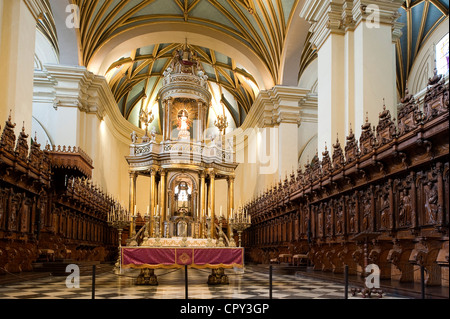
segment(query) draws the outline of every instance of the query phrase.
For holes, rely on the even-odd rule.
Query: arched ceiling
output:
[[[198,30],[218,42],[223,41],[224,46],[208,46],[207,37],[196,43],[196,37],[186,31],[185,37],[189,45],[196,51],[209,78],[211,91],[217,91],[212,95],[223,102],[236,127],[241,125],[260,89],[265,89],[266,83],[278,84],[281,79],[282,57],[288,30],[296,8],[300,0],[71,0],[80,7],[79,44],[81,48],[81,62],[85,66],[97,65],[93,68],[106,76],[123,115],[133,123],[136,119],[136,108],[147,107],[154,102],[161,80],[162,73],[169,62],[173,50],[182,45],[180,37],[182,30]],[[140,36],[145,38],[145,42],[129,42],[128,52],[123,49],[112,58],[110,52],[116,48],[114,41],[128,40],[128,36],[142,29]],[[248,50],[247,58],[256,65],[251,66],[233,53],[242,49]],[[163,24],[165,28],[157,40],[155,34]],[[231,39],[242,47],[230,45],[230,41],[226,42],[224,38]],[[108,59],[99,53],[104,51],[109,54]],[[172,33],[173,37],[165,36]]]
[[[258,89],[268,89],[283,82],[284,57],[288,33],[294,31],[291,26],[304,0],[67,0],[79,6],[81,25],[78,34],[79,53],[81,64],[87,67],[93,65],[93,71],[110,79],[111,87],[124,116],[132,119],[133,109],[142,102],[138,95],[147,96],[145,103],[149,104],[158,88],[158,82],[171,51],[188,38],[188,42],[202,59],[202,64],[210,78],[210,86],[219,91],[218,97],[226,96],[226,107],[237,127],[243,122]],[[403,23],[402,35],[397,44],[397,87],[400,94],[404,91],[408,77],[418,52],[431,34],[448,15],[449,0],[406,0],[400,10],[399,22]],[[307,28],[300,36],[294,36],[302,42],[300,63],[295,66],[299,76],[317,56],[316,50],[309,45]],[[39,27],[57,49],[58,42],[50,20],[43,19]],[[47,0],[54,6],[59,0]]]
[[[182,49],[185,44],[167,43],[153,45],[131,51],[128,55],[121,58],[112,64],[108,70],[106,77],[123,116],[133,124],[137,124],[137,114],[141,108],[147,109],[153,108],[156,102],[157,95],[163,80],[163,73],[167,68],[173,56],[173,51]],[[242,123],[250,109],[259,91],[252,76],[232,59],[221,53],[203,47],[188,45],[192,51],[196,52],[201,62],[202,66],[209,78],[209,85],[213,98],[213,104],[221,114],[221,101],[226,109],[228,118],[234,122],[234,127],[239,127]]]
[[[120,33],[142,26],[148,26],[164,22],[183,22],[218,31],[217,36],[222,33],[233,37],[250,48],[263,60],[275,82],[278,83],[280,61],[287,31],[294,10],[299,0],[141,0],[73,0],[80,8],[81,23],[80,34],[80,42],[82,49],[82,62],[86,67],[97,50],[109,40]]]
[[[403,34],[397,44],[397,88],[400,95],[405,91],[406,83],[416,57],[422,46],[436,28],[448,17],[449,11],[449,0],[406,0],[399,11],[401,15],[397,21],[404,24],[402,31]]]

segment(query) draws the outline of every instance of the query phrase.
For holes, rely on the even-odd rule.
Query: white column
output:
[[[336,139],[338,133],[342,142],[349,133],[350,124],[358,140],[367,113],[372,124],[377,126],[378,116],[383,107],[383,98],[392,116],[396,117],[396,107],[397,101],[394,93],[396,88],[395,71],[395,57],[392,52],[392,31],[397,15],[397,11],[404,1],[400,0],[385,1],[359,0],[352,1],[342,0],[307,0],[300,15],[312,24],[310,31],[313,35],[311,41],[318,51],[318,149],[320,155],[326,144],[330,146]]]
[[[1,76],[0,81],[0,122],[3,123],[7,120],[10,109],[12,113],[13,122],[17,123],[16,131],[17,136],[22,127],[22,123],[25,122],[25,128],[28,133],[31,129],[32,119],[33,85],[34,63],[36,23],[35,17],[23,0],[4,0],[0,2],[0,72]]]
[[[264,173],[272,175],[272,182],[277,182],[281,179],[283,179],[298,167],[299,145],[299,126],[301,123],[303,112],[307,112],[307,107],[300,107],[301,102],[307,100],[308,90],[292,87],[276,86],[270,90],[262,92],[262,102],[265,108],[263,119],[263,133],[262,137],[266,139],[265,149],[260,156],[260,173]],[[261,163],[265,160],[268,161],[270,157],[270,163]],[[270,167],[275,167],[275,170],[271,172]]]
[[[348,78],[346,82],[346,72],[349,68],[346,58],[350,58],[347,54],[346,45],[352,38],[345,38],[345,27],[343,19],[342,1],[330,0],[321,0],[319,1],[307,0],[300,14],[301,17],[304,18],[312,24],[310,31],[313,35],[311,41],[318,51],[318,153],[321,155],[326,145],[331,145],[336,139],[336,134],[342,136],[346,136],[346,113],[345,108],[346,102],[350,103],[346,98],[345,92],[348,87]]]
[[[354,24],[352,12],[353,6],[352,1],[344,1],[342,8],[342,12],[343,26],[345,30],[344,40],[345,44],[344,61],[344,69],[345,93],[354,92],[355,88],[355,67],[354,60],[355,56],[354,41]],[[345,94],[345,118],[344,129],[345,135],[339,135],[343,138],[349,135],[350,127],[354,128],[355,118],[355,98],[354,94]]]
[[[354,115],[355,121],[354,129],[356,138],[360,137],[361,127],[365,123],[366,113],[372,125],[377,125],[379,114],[382,111],[384,98],[386,107],[391,113],[392,117],[396,117],[397,109],[397,100],[393,93],[396,87],[395,74],[395,58],[392,52],[392,35],[393,23],[398,10],[404,1],[400,0],[394,0],[390,2],[386,2],[367,0],[358,0],[354,2],[353,17],[356,25],[354,33],[354,39],[355,87],[354,89],[355,111]]]
[[[321,155],[326,145],[331,145],[336,139],[336,134],[342,136],[346,136],[346,117],[345,106],[346,102],[345,95],[346,84],[345,77],[345,40],[343,35],[333,34],[325,42],[318,53],[318,147],[318,151]]]

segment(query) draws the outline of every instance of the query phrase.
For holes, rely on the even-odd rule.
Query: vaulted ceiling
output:
[[[449,0],[406,0],[399,11],[401,15],[397,21],[404,24],[402,31],[403,34],[397,44],[397,90],[402,93],[405,91],[406,83],[416,57],[422,46],[432,33],[439,25],[443,21],[448,17],[449,11]]]
[[[80,16],[79,43],[81,47],[81,59],[84,65],[88,66],[95,55],[108,41],[119,35],[140,27],[150,27],[162,22],[167,23],[186,23],[215,31],[218,36],[223,35],[230,36],[252,51],[262,62],[270,75],[272,83],[279,83],[282,56],[289,24],[299,0],[123,0],[73,0],[80,8]],[[121,56],[109,66],[107,73],[111,88],[123,115],[132,122],[136,121],[136,108],[146,107],[153,102],[159,87],[163,71],[168,64],[173,50],[183,44],[168,39],[142,47],[130,48],[130,52]],[[231,58],[227,52],[220,52],[210,47],[195,45],[187,41],[200,57],[203,66],[209,77],[211,91],[215,90],[219,100],[223,100],[229,114],[237,128],[242,123],[260,89],[252,75],[235,59]]]
[[[291,47],[293,39],[287,39],[290,29],[299,8],[303,5],[303,0],[67,0],[79,6],[81,25],[78,31],[79,60],[86,67],[96,63],[94,70],[106,76],[123,116],[133,123],[137,122],[136,114],[141,107],[150,107],[160,86],[162,73],[167,65],[173,50],[184,44],[185,38],[192,49],[196,51],[209,77],[210,88],[216,101],[223,101],[224,112],[236,127],[241,126],[259,91],[283,82],[283,71],[294,66],[282,65],[288,40]],[[418,53],[432,33],[448,16],[449,0],[406,0],[400,10],[399,22],[404,24],[402,31],[403,35],[397,43],[397,87],[399,92],[404,92],[406,82]],[[309,45],[307,27],[300,46],[295,49],[299,52],[294,71],[300,76],[305,69],[317,56],[317,52]],[[146,42],[130,47],[112,58],[98,53],[113,51],[116,45],[135,30],[146,33]],[[39,27],[58,52],[58,40],[51,14],[40,21]],[[258,60],[252,69],[244,67],[245,63],[234,54],[239,48],[232,48],[225,39],[232,39],[246,50],[244,54],[250,61]],[[193,27],[213,37],[214,41],[224,43],[220,48],[198,38],[191,41],[195,34],[179,32]],[[178,31],[179,35],[176,40],[172,36],[160,37],[157,41],[151,36],[162,23],[168,35]],[[56,0],[42,0],[48,3]]]
[[[156,102],[157,95],[163,80],[163,73],[167,68],[173,56],[173,51],[182,48],[185,44],[167,43],[165,44],[157,44],[134,50],[111,65],[106,75],[113,93],[117,101],[121,112],[128,121],[136,123],[138,111],[142,108],[147,109],[152,108]],[[196,52],[201,62],[202,66],[209,78],[209,87],[213,97],[213,113],[223,113],[221,101],[225,107],[227,118],[235,123],[234,127],[239,127],[242,123],[250,109],[259,91],[252,76],[232,59],[218,52],[206,48],[187,44],[191,49]]]

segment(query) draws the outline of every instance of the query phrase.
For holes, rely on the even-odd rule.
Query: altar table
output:
[[[221,268],[228,269],[236,267],[243,268],[244,264],[244,248],[171,248],[137,247],[121,247],[121,260],[122,268],[126,269],[130,268],[139,269],[179,268],[187,266],[191,268],[205,268],[216,269]]]

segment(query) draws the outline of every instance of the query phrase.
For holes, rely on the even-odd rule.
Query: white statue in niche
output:
[[[156,142],[156,129],[154,126],[151,132],[151,140],[152,142]]]
[[[190,139],[190,124],[189,115],[187,111],[185,110],[181,110],[178,115],[178,127],[179,133],[178,138],[181,140],[186,140]]]
[[[134,130],[131,135],[132,144],[136,144],[137,142],[137,137],[138,139],[137,134]]]

